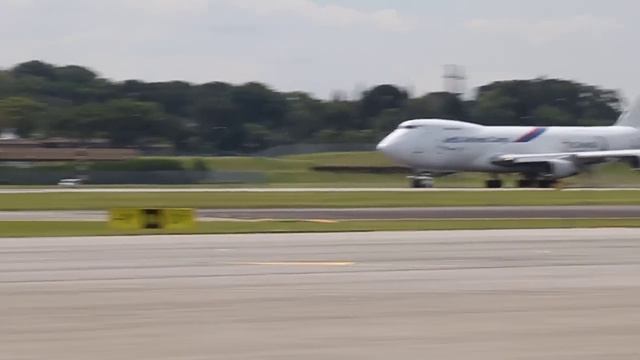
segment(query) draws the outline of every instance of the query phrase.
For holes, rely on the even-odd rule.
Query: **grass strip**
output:
[[[211,193],[206,192],[184,193],[177,192],[159,193],[118,193],[64,193],[0,194],[0,210],[8,211],[27,210],[103,210],[120,207],[146,208],[165,207],[210,208],[312,208],[411,207],[468,206],[481,206],[574,205],[631,205],[640,204],[640,191],[619,191],[614,190],[586,192],[558,191],[481,192],[287,192],[233,192]]]
[[[258,233],[346,232],[367,231],[405,231],[436,230],[474,230],[507,229],[576,228],[640,227],[640,218],[636,219],[541,219],[525,220],[509,219],[487,220],[421,220],[385,221],[348,221],[329,223],[302,221],[272,221],[250,222],[228,221],[198,223],[196,229],[189,231],[170,232],[157,230],[121,231],[110,229],[105,222],[53,222],[49,221],[9,222],[0,222],[0,237],[50,237],[85,236],[140,235],[181,234],[235,234]]]

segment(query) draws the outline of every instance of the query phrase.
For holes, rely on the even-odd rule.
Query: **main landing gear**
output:
[[[555,187],[558,183],[558,179],[520,179],[517,184],[519,188],[550,188]]]
[[[486,188],[495,189],[502,188],[503,186],[503,181],[499,179],[492,179],[486,181]]]
[[[409,177],[410,181],[410,184],[412,188],[433,188],[434,186],[434,179],[430,173],[420,173]]]
[[[555,187],[558,183],[558,179],[548,179],[542,178],[529,177],[518,180],[516,184],[518,188],[551,188]],[[493,178],[486,181],[485,188],[494,189],[498,189],[503,187],[504,183],[501,179],[497,178]]]

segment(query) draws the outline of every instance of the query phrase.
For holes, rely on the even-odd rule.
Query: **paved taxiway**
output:
[[[0,194],[28,194],[51,193],[217,193],[222,192],[227,193],[231,192],[240,193],[283,193],[318,192],[336,192],[340,193],[357,192],[503,192],[558,191],[558,189],[518,188],[504,188],[498,189],[476,188],[428,188],[424,189],[402,188],[291,188],[221,188],[179,187],[157,188],[142,187],[124,188],[88,188],[84,187],[76,188],[53,187],[49,188],[0,188]],[[640,188],[624,187],[618,187],[614,188],[565,188],[561,191],[640,191]]]
[[[364,208],[342,209],[253,209],[213,210],[200,210],[199,214],[202,219],[219,219],[223,218],[240,219],[313,219],[344,220],[355,219],[368,220],[431,219],[512,219],[535,218],[640,218],[640,206],[493,206],[491,207],[441,207],[419,208]]]
[[[623,229],[483,231],[275,235],[21,239],[0,239],[0,359],[161,359],[506,359],[637,360],[640,346],[640,230]]]
[[[603,206],[506,206],[484,207],[442,207],[420,208],[365,208],[343,209],[206,209],[198,210],[198,218],[202,221],[208,221],[229,219],[244,220],[268,219],[285,220],[303,220],[314,219],[337,220],[376,220],[385,219],[389,220],[410,219],[497,219],[552,218],[569,219],[592,218],[640,218],[640,206]],[[103,221],[107,219],[107,212],[103,211],[29,211],[7,212],[0,211],[0,221],[34,221],[38,220],[59,221]]]

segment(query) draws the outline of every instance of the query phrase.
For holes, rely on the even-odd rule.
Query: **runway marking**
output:
[[[346,261],[342,262],[337,262],[307,261],[302,262],[298,261],[293,262],[252,262],[242,263],[245,265],[271,266],[322,266],[339,267],[350,266],[355,265],[355,262],[350,262]]]
[[[335,220],[317,219],[312,219],[310,220],[301,220],[303,221],[311,223],[322,224],[336,224],[340,222]]]
[[[197,220],[208,222],[236,222],[257,223],[280,222],[291,222],[304,223],[327,224],[337,224],[341,222],[337,220],[313,219],[307,219],[285,218],[271,218],[249,219],[245,219],[241,218],[242,214],[240,214],[239,217],[201,217]],[[7,215],[10,216],[14,213]],[[283,211],[287,211],[284,208]],[[1,211],[0,215],[3,215]]]
[[[338,221],[312,221],[301,219],[290,218],[266,219],[257,220],[247,219],[225,218],[207,218],[199,219],[199,221],[210,222],[244,222],[248,223],[265,222],[305,222],[323,224],[334,224],[356,222],[396,221],[428,221],[432,222],[449,221],[507,221],[534,220],[612,220],[640,220],[640,216],[635,216],[623,217],[569,217],[564,216],[552,217],[464,217],[448,217],[444,218],[432,217],[383,218],[345,218]],[[49,221],[48,220],[29,220],[27,221]]]

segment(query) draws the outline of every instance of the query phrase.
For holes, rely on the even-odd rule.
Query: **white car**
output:
[[[81,185],[83,180],[75,178],[71,178],[69,179],[63,179],[58,182],[58,185],[61,186],[75,187]]]

